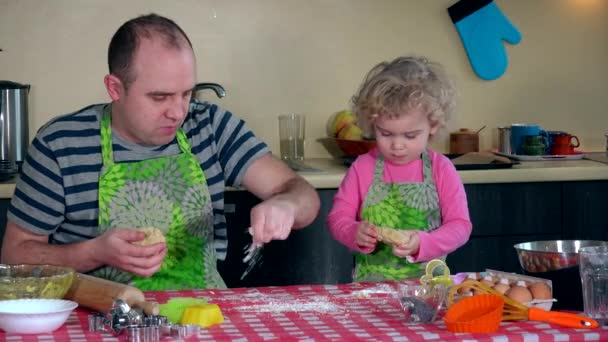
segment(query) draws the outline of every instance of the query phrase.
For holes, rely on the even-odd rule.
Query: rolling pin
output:
[[[79,273],[76,273],[70,288],[64,298],[76,302],[80,305],[103,313],[108,313],[112,307],[115,299],[122,299],[131,307],[142,309],[146,315],[159,315],[159,304],[155,302],[147,302],[142,291],[134,287],[100,278],[95,277]]]

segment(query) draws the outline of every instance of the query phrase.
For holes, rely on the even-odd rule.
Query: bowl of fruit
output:
[[[376,140],[365,138],[362,130],[357,124],[356,116],[350,110],[343,110],[333,113],[328,120],[326,128],[327,136],[318,140],[328,151],[333,157],[355,157],[359,155],[364,154],[376,147]]]

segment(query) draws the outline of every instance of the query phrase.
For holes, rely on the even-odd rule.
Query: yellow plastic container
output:
[[[208,327],[213,325],[222,323],[224,320],[221,310],[217,304],[203,304],[199,305],[188,306],[184,310],[183,314],[180,324],[196,324],[204,328]]]

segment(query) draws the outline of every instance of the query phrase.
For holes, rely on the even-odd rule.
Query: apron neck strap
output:
[[[375,183],[376,182],[383,183],[384,162],[384,158],[382,154],[378,151],[378,156],[376,160],[373,179]],[[432,179],[432,172],[431,168],[427,166],[430,162],[428,151],[426,149],[422,152],[421,156],[423,167],[423,178],[425,182]]]
[[[430,157],[427,149],[424,149],[422,153],[421,160],[422,158],[423,174],[424,182],[427,182],[433,179],[432,168],[429,166],[431,165],[430,161]]]
[[[378,155],[376,161],[374,171],[373,181],[376,183],[382,183],[383,181],[384,160],[384,158],[382,154],[378,151]]]
[[[101,119],[100,135],[102,154],[102,160],[104,165],[109,165],[113,164],[112,134],[111,127],[111,104],[109,104],[104,107],[103,113]]]
[[[176,138],[181,151],[184,153],[189,153],[191,152],[191,148],[186,135],[182,128],[179,128],[176,133]]]
[[[100,134],[101,138],[102,159],[104,165],[110,165],[114,163],[113,156],[112,140],[111,119],[111,104],[109,104],[104,108],[101,120],[101,130]],[[191,148],[186,135],[182,128],[179,128],[176,133],[176,137],[180,150],[184,153],[190,153]]]

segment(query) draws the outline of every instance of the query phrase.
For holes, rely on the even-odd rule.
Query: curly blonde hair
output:
[[[414,109],[420,109],[426,113],[432,126],[438,126],[438,132],[445,128],[447,122],[455,107],[455,89],[452,82],[446,75],[442,66],[423,57],[408,56],[397,58],[390,62],[381,62],[369,71],[357,92],[351,99],[353,112],[357,115],[358,123],[366,137],[374,137],[374,122],[377,117],[384,116],[395,118],[405,114]]]

